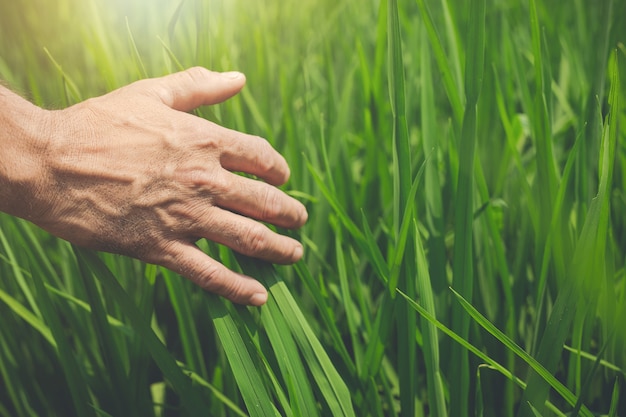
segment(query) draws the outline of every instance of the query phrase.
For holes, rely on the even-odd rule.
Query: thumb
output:
[[[239,72],[228,72],[222,73],[210,71],[202,67],[195,67],[159,78],[152,79],[152,88],[162,102],[171,108],[181,111],[190,111],[200,106],[220,103],[237,94],[245,84],[245,76]]]

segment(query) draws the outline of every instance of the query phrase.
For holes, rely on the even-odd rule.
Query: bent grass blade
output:
[[[519,357],[541,375],[572,407],[575,405],[577,397],[550,373],[535,360],[503,333],[494,326],[457,293],[452,291],[462,305],[475,320],[482,327],[490,333],[511,350]],[[526,388],[525,382],[499,363],[491,358],[481,350],[471,344],[465,339],[445,326],[434,317],[423,307],[398,290],[398,291],[411,306],[421,315],[445,334],[499,372],[522,388]],[[593,417],[593,415],[584,405],[581,410],[581,414],[586,417]],[[545,403],[553,411],[558,411],[555,407],[549,403]]]

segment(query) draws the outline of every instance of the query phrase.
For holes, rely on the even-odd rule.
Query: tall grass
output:
[[[141,2],[86,0],[0,2],[0,79],[39,105],[57,109],[147,76],[158,76],[194,65],[245,72],[249,83],[239,96],[219,106],[200,109],[195,113],[229,127],[268,138],[290,163],[292,178],[284,189],[307,204],[310,222],[299,231],[288,232],[305,244],[305,258],[295,266],[276,267],[237,255],[212,242],[200,242],[201,248],[227,265],[258,278],[269,290],[269,302],[261,308],[239,307],[204,292],[169,271],[127,258],[75,248],[20,220],[0,214],[0,415],[103,416],[247,415],[470,416],[626,415],[626,334],[622,324],[626,318],[626,109],[626,28],[626,2],[619,0],[552,2],[545,0],[344,1],[306,0],[299,2],[196,0]]]

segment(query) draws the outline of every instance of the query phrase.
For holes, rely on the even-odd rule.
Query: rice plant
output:
[[[310,221],[299,231],[280,231],[301,240],[306,250],[303,260],[292,266],[274,266],[236,254],[213,242],[199,241],[200,248],[229,267],[253,276],[268,288],[269,300],[263,307],[242,307],[207,293],[168,270],[128,258],[84,250],[49,235],[27,222],[0,213],[0,416],[305,416],[626,416],[626,145],[626,1],[470,0],[304,0],[297,2],[198,0],[131,2],[119,0],[0,1],[0,81],[43,108],[62,108],[142,78],[160,76],[199,64],[217,71],[239,70],[247,75],[247,86],[239,95],[220,105],[198,109],[195,114],[230,128],[267,138],[291,165],[291,180],[283,189],[306,204]]]

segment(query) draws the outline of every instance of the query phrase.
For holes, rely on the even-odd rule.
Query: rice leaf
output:
[[[271,298],[261,309],[261,322],[266,330],[278,363],[279,368],[284,379],[290,386],[292,408],[297,411],[297,415],[308,416],[315,416],[319,415],[316,402],[301,358],[295,343],[285,319],[282,315],[275,299]]]
[[[185,364],[181,362],[177,362],[178,366],[191,378],[191,380],[199,385],[209,389],[214,396],[231,410],[232,410],[234,414],[240,417],[247,417],[247,415],[232,401],[218,389],[212,384],[207,381],[199,375],[191,370],[187,368]]]
[[[70,343],[61,323],[61,318],[53,306],[46,289],[43,280],[38,274],[34,274],[32,278],[36,291],[37,299],[42,311],[43,316],[48,324],[52,335],[56,343],[57,349],[59,356],[71,394],[74,410],[79,415],[88,417],[94,415],[93,409],[89,405],[88,385],[85,376],[72,352]]]
[[[258,367],[251,355],[251,349],[247,346],[252,342],[244,340],[244,335],[233,317],[233,313],[228,311],[224,305],[224,301],[215,295],[206,293],[207,305],[218,335],[226,353],[232,370],[238,383],[238,387],[251,416],[278,416],[279,414],[272,402],[261,377],[258,372]]]
[[[311,373],[329,408],[334,416],[354,416],[354,411],[349,390],[314,333],[285,284],[272,266],[254,259],[238,255],[238,260],[243,270],[246,274],[260,278],[267,287],[269,292],[276,302],[290,330]]]
[[[451,289],[457,300],[466,312],[482,327],[495,337],[509,349],[514,352],[517,356],[525,362],[545,381],[567,401],[571,406],[575,406],[577,400],[576,396],[569,391],[565,386],[556,379],[550,371],[545,368],[534,358],[527,353],[501,331],[498,329],[481,314],[466,300],[457,292]],[[586,407],[582,406],[581,411],[583,416],[591,417],[592,415]]]
[[[191,306],[189,302],[190,294],[181,278],[174,275],[171,271],[161,268],[161,272],[168,291],[170,301],[174,310],[180,333],[180,338],[187,367],[200,375],[204,378],[207,378],[206,365],[202,354],[203,350],[199,338],[197,329],[193,319],[194,315]]]
[[[117,392],[124,384],[127,380],[127,376],[121,354],[115,342],[113,334],[108,322],[105,308],[102,303],[101,295],[97,289],[95,283],[87,265],[82,258],[77,257],[78,264],[91,309],[91,322],[97,338],[98,345],[104,366],[108,373],[103,382],[107,387],[111,394],[111,402],[107,405],[112,413],[118,415],[126,411],[132,410],[132,406],[135,402],[135,398],[130,399],[129,390],[121,390],[124,392]]]
[[[609,102],[611,109],[603,132],[599,166],[600,170],[600,182],[597,196],[592,201],[570,265],[569,273],[571,278],[565,281],[559,292],[539,347],[536,359],[553,373],[558,363],[560,354],[576,311],[580,307],[578,303],[584,293],[587,298],[595,293],[592,278],[596,273],[602,276],[605,272],[604,261],[609,219],[609,188],[612,180],[615,150],[617,139],[617,115],[620,109],[619,98],[619,77],[617,69],[617,59],[612,69],[612,81]],[[524,393],[523,404],[528,401],[541,404],[548,394],[548,388],[543,379],[535,373],[530,373],[527,382],[527,389]],[[521,406],[518,416],[529,416],[528,409]],[[594,256],[584,256],[591,253]]]
[[[470,32],[468,41],[470,46],[466,58],[465,83],[466,107],[463,117],[461,134],[459,167],[457,191],[455,202],[455,231],[453,273],[453,284],[465,297],[472,298],[474,276],[473,272],[473,203],[475,150],[477,141],[477,103],[482,84],[484,61],[484,44],[485,0],[475,0],[470,3]],[[450,414],[463,417],[468,415],[469,387],[469,365],[467,353],[456,344],[451,351],[451,368],[454,373],[451,377],[451,387]],[[460,309],[453,306],[452,313],[452,328],[463,337],[469,338],[469,319]]]
[[[33,314],[38,317],[42,317],[39,306],[29,286],[27,285],[24,274],[19,266],[13,250],[6,237],[2,229],[0,227],[0,242],[6,253],[8,260],[8,262],[11,266],[13,274],[18,285],[27,301],[29,306],[32,310]]]
[[[129,24],[128,17],[126,17],[126,26],[129,44],[134,58],[138,74],[139,77],[143,79],[148,78],[148,74],[138,49],[133,35]]]
[[[617,414],[620,396],[620,382],[619,378],[615,378],[614,388],[613,389],[610,407],[608,414],[608,417],[617,417],[618,414]]]
[[[589,353],[575,349],[568,345],[564,345],[564,349],[568,351],[576,354],[583,358],[587,359],[594,362],[599,359],[599,364],[612,371],[618,372],[626,377],[626,370],[622,369],[614,364]]]
[[[441,145],[437,128],[437,117],[434,99],[433,82],[431,67],[431,57],[426,34],[423,28],[421,33],[420,52],[421,69],[420,78],[422,86],[420,98],[421,106],[422,142],[424,153],[429,156],[429,161],[425,168],[424,192],[425,196],[427,222],[430,236],[427,245],[431,248],[429,252],[429,263],[435,292],[441,292],[446,286],[446,275],[445,266],[447,261],[445,251],[444,206],[442,198],[442,188],[440,178],[439,168]]]
[[[71,105],[82,101],[83,99],[78,89],[76,84],[67,74],[63,69],[61,65],[56,61],[48,49],[44,47],[44,51],[50,60],[56,68],[61,77],[63,83],[66,101],[65,105]]]
[[[455,122],[459,125],[463,118],[463,103],[460,89],[458,88],[458,84],[454,77],[455,71],[448,59],[447,55],[444,50],[440,36],[438,33],[432,18],[432,15],[425,0],[416,0],[420,13],[422,19],[428,35],[438,67],[442,74],[444,86],[453,110]]]
[[[45,282],[45,287],[49,292],[66,300],[79,307],[89,313],[91,313],[91,306],[87,303],[81,300],[46,283]],[[123,322],[114,317],[110,315],[106,315],[108,324],[120,331],[127,336],[132,335],[132,329]]]
[[[331,338],[334,343],[333,347],[337,350],[342,358],[344,364],[348,369],[351,374],[355,374],[355,365],[347,350],[341,334],[338,328],[336,319],[327,299],[323,293],[323,289],[318,286],[307,267],[302,262],[294,265],[298,277],[304,281],[312,295],[317,305],[324,324],[330,333]]]
[[[440,349],[437,331],[435,325],[422,318],[420,327],[422,331],[424,340],[423,349],[427,375],[427,386],[429,401],[429,411],[434,415],[443,417],[447,416],[447,411],[445,399],[445,393],[442,374],[440,367],[439,356]],[[417,273],[418,293],[426,311],[433,317],[436,317],[434,298],[426,257],[419,233],[417,223],[414,221],[413,233],[416,244],[416,251],[415,256],[417,267]]]
[[[55,340],[49,328],[42,319],[33,314],[33,313],[22,304],[6,292],[0,289],[0,299],[16,314],[27,322],[32,327],[40,333],[53,347],[57,347]]]
[[[177,365],[173,358],[151,328],[149,323],[104,263],[92,252],[77,247],[73,247],[76,257],[81,259],[90,272],[98,279],[115,300],[131,323],[136,332],[142,339],[154,360],[178,394],[186,411],[191,415],[199,415],[206,406],[192,385],[190,380]]]

